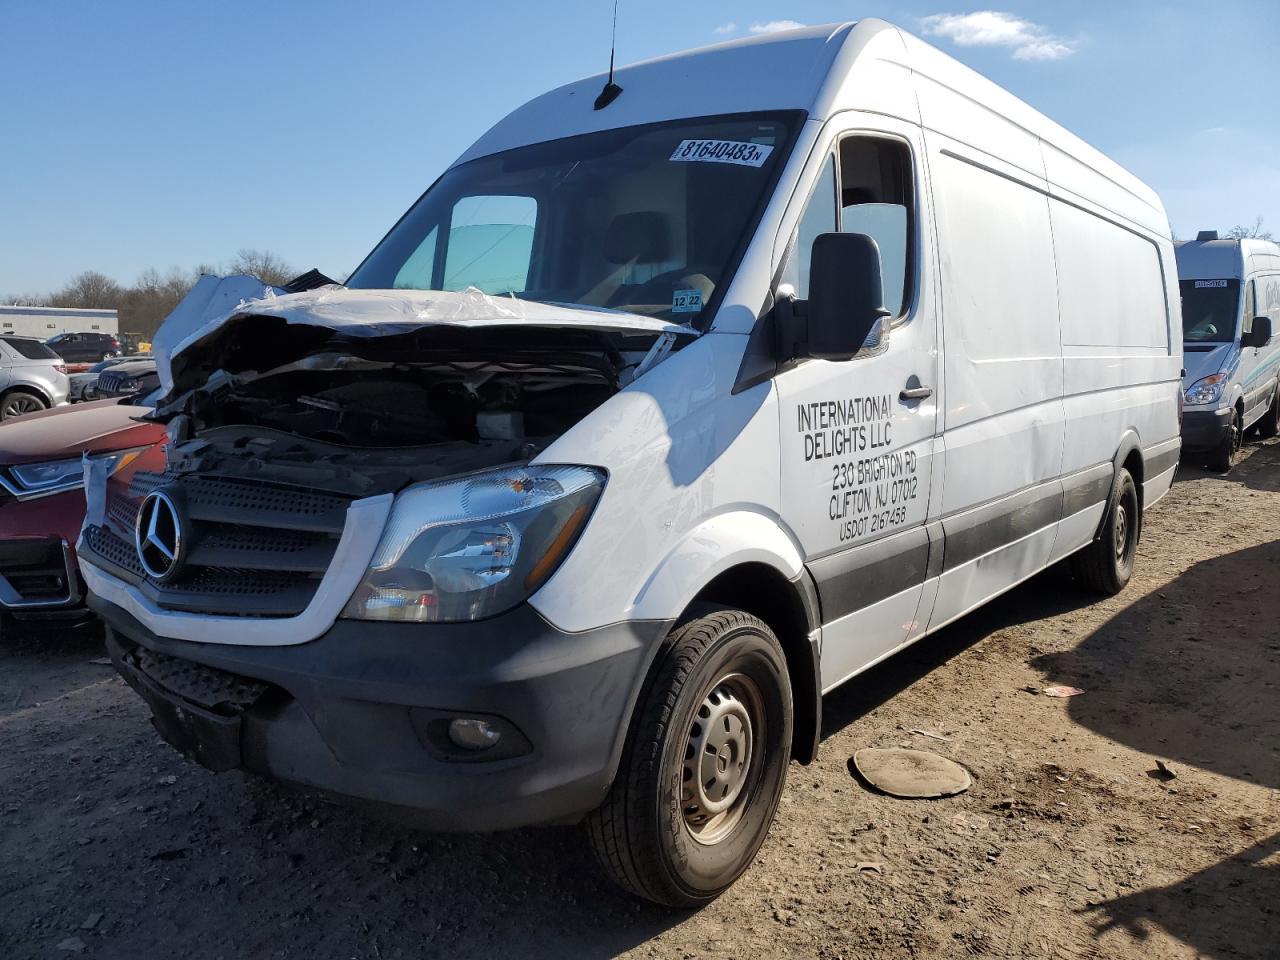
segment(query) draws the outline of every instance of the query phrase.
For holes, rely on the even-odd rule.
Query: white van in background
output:
[[[1185,405],[1181,434],[1185,451],[1202,456],[1211,468],[1226,473],[1234,463],[1247,430],[1255,427],[1262,437],[1275,437],[1280,430],[1280,338],[1272,335],[1280,332],[1280,245],[1259,239],[1220,239],[1216,231],[1201,231],[1196,240],[1175,244],[1182,303]]]
[[[419,809],[440,829],[483,830],[584,820],[603,867],[622,887],[662,904],[696,906],[718,895],[752,863],[778,808],[789,762],[816,756],[823,693],[1064,558],[1088,588],[1115,594],[1131,576],[1144,511],[1168,492],[1179,456],[1180,325],[1173,248],[1160,199],[1133,176],[999,87],[894,26],[871,20],[740,40],[645,62],[540,95],[493,127],[433,184],[345,284],[241,304],[180,338],[165,372],[169,465],[162,475],[87,467],[90,506],[79,548],[92,606],[110,626],[108,649],[168,740],[214,770],[239,767],[340,795]]]

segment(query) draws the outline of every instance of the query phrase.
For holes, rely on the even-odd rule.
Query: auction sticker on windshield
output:
[[[704,139],[687,139],[680,142],[671,156],[670,161],[724,163],[760,168],[770,155],[773,149],[771,145],[739,141]]]
[[[696,289],[681,289],[673,292],[672,313],[684,313],[699,312],[703,308],[702,295],[701,291]]]

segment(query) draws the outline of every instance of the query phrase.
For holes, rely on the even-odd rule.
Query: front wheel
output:
[[[1136,484],[1128,470],[1122,467],[1119,471],[1100,535],[1089,545],[1071,557],[1071,570],[1075,578],[1089,589],[1109,595],[1117,594],[1126,586],[1132,575],[1141,525],[1141,510]]]
[[[1243,440],[1242,420],[1238,409],[1233,411],[1229,430],[1225,433],[1218,445],[1210,453],[1207,458],[1207,465],[1216,472],[1225,473],[1229,472],[1238,459]]]
[[[13,390],[6,394],[0,401],[0,420],[7,420],[27,414],[46,409],[47,405],[42,398],[35,394],[24,390]]]
[[[666,907],[697,907],[717,897],[750,866],[768,833],[784,786],[792,735],[792,702],[785,656],[769,626],[745,612],[725,609],[711,612],[678,626],[667,639],[636,706],[619,770],[607,799],[586,821],[588,836],[603,868],[621,888]]]

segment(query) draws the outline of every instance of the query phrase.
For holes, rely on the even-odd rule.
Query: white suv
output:
[[[5,420],[68,402],[69,381],[65,362],[53,350],[37,339],[6,335],[0,337],[0,421]]]

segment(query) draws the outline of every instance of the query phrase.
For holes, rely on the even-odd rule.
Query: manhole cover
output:
[[[968,771],[961,765],[937,754],[925,751],[895,748],[889,749],[868,748],[856,751],[850,763],[858,775],[873,787],[889,795],[904,798],[938,798],[962,793],[970,787],[972,782]]]

